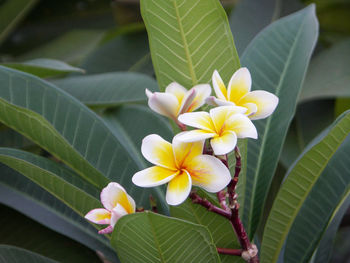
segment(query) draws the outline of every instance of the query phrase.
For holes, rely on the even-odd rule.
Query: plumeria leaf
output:
[[[51,259],[24,249],[13,246],[5,245],[0,244],[0,263],[14,263],[21,262],[42,263],[59,263],[56,261]]]
[[[84,70],[70,65],[62,61],[52,59],[42,58],[21,62],[12,62],[4,63],[1,65],[11,68],[15,69],[35,75],[42,78],[51,77],[64,74],[76,72],[74,73],[84,73]]]
[[[2,226],[0,229],[0,243],[10,245],[17,246],[31,251],[61,262],[67,262],[84,263],[88,262],[95,263],[101,263],[101,262],[95,251],[88,248],[82,244],[49,229],[47,227],[36,222],[22,214],[4,205],[0,205],[0,225]],[[49,218],[48,222],[54,218]],[[41,212],[36,211],[38,215]]]
[[[149,212],[145,212],[124,216],[118,221],[112,236],[111,244],[116,249],[121,262],[133,263],[146,262],[144,263],[163,262],[209,262],[220,262],[220,260],[211,236],[206,227],[175,218],[171,218]]]
[[[328,163],[324,171],[320,174],[315,183],[301,207],[295,219],[288,235],[286,246],[284,254],[285,262],[308,262],[317,247],[324,232],[332,220],[334,212],[339,209],[339,205],[345,202],[350,193],[350,167],[347,165],[349,161],[350,143],[350,138],[349,134],[345,140]],[[319,141],[319,138],[314,139]]]
[[[189,89],[198,84],[203,83],[208,83],[215,68],[219,71],[226,82],[234,71],[239,68],[239,59],[235,48],[225,12],[219,1],[215,0],[205,0],[191,1],[179,0],[169,1],[141,0],[141,13],[147,28],[150,44],[152,59],[160,89],[162,92],[167,85],[174,81]]]
[[[117,134],[96,114],[76,99],[52,84],[38,78],[32,75],[0,66],[0,80],[3,84],[0,90],[0,121],[26,136],[69,166],[87,181],[101,189],[111,181],[115,181],[122,184],[139,205],[148,207],[149,203],[146,197],[151,193],[162,202],[163,194],[156,189],[141,190],[132,184],[131,177],[137,170],[145,168],[147,164],[134,155],[134,149],[129,147],[129,137],[128,132],[121,128]],[[141,133],[144,131],[142,126],[133,127],[136,131]],[[132,117],[128,116],[128,121],[134,121]]]
[[[295,227],[301,231],[303,237],[308,239],[302,241],[292,234],[292,238],[299,244],[306,242],[307,246],[304,245],[303,251],[308,249],[309,245],[313,245],[314,248],[327,224],[332,213],[337,205],[349,190],[349,177],[344,183],[344,174],[338,172],[334,173],[331,158],[335,156],[337,150],[349,135],[350,131],[350,111],[347,111],[338,118],[333,125],[319,136],[308,146],[300,157],[288,171],[287,177],[275,199],[265,226],[262,242],[261,251],[261,262],[274,262],[278,259],[280,252],[289,232],[293,229],[292,224],[297,219]],[[322,207],[314,205],[316,199],[317,204],[321,199],[333,203],[326,204],[322,202]],[[330,176],[326,167],[329,162],[331,168]],[[305,253],[299,253],[303,257],[308,254],[310,257],[310,251]],[[305,218],[307,218],[308,226],[307,231],[305,228]],[[311,208],[314,214],[309,214]],[[335,157],[334,162],[339,162]],[[339,190],[341,193],[333,192]],[[299,225],[304,223],[304,227]],[[343,155],[340,150],[339,154]]]
[[[315,7],[312,5],[300,11],[275,22],[262,31],[247,48],[242,57],[242,64],[249,69],[252,76],[252,90],[265,90],[276,95],[279,99],[279,105],[269,118],[263,120],[253,121],[259,133],[258,140],[248,140],[247,172],[245,182],[243,222],[249,235],[253,237],[262,214],[265,201],[277,164],[278,160],[289,125],[293,117],[297,100],[311,55],[317,39],[318,31],[318,24],[315,15]]]
[[[0,202],[19,211],[34,220],[59,233],[69,237],[88,247],[93,250],[101,251],[106,257],[113,262],[118,262],[115,252],[111,248],[107,238],[101,235],[97,235],[97,230],[82,217],[58,199],[16,171],[0,163]],[[70,175],[72,171],[57,166],[57,169],[65,172]],[[83,188],[83,184],[78,185]]]
[[[153,79],[145,74],[126,72],[114,72],[112,73],[107,73],[84,76],[77,76],[60,79],[53,81],[54,84],[79,100],[89,107],[113,107],[129,103],[144,103],[148,100],[145,94],[145,88],[154,91],[158,91],[157,82]]]
[[[216,247],[224,248],[228,248],[239,249],[240,245],[236,237],[236,235],[231,225],[227,219],[215,213],[209,211],[205,208],[198,204],[194,204],[191,200],[187,199],[184,203],[178,206],[170,206],[170,212],[172,216],[205,226],[207,227],[213,238]],[[239,257],[234,257],[229,255],[225,255],[219,254],[220,256],[221,262],[225,263],[234,262],[244,262],[244,260]],[[215,195],[210,195],[202,190],[198,190],[198,194],[202,197],[205,198],[217,206],[219,206]]]
[[[91,185],[86,182],[66,168],[64,168],[54,162],[42,157],[24,151],[7,148],[0,148],[0,161],[28,178],[39,185],[69,206],[82,217],[91,209],[102,206],[95,196],[98,195],[98,191]]]

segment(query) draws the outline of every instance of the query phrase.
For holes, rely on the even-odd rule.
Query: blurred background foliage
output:
[[[52,80],[68,74],[82,76],[81,68],[86,75],[119,71],[142,72],[154,78],[154,75],[145,28],[142,21],[137,0],[24,0],[0,0],[0,63],[21,70],[30,67],[40,76]],[[312,1],[290,0],[226,0],[221,2],[227,12],[239,55],[260,30],[279,18],[296,11],[311,3],[315,3],[320,26],[320,37],[309,67],[295,117],[290,127],[281,157],[279,166],[270,190],[269,199],[271,204],[287,169],[312,139],[335,120],[342,112],[350,108],[350,0],[316,0]],[[88,248],[39,224],[5,205],[1,205],[0,209],[3,222],[0,229],[0,244],[8,244],[32,250],[62,262],[70,262],[74,257],[74,262],[97,262],[101,260]],[[349,262],[350,234],[350,212],[345,215],[339,230],[332,262]],[[48,154],[20,135],[0,124],[0,146],[20,148],[46,155]],[[51,69],[39,67],[44,61],[32,61],[39,58],[54,59],[71,64],[71,68],[56,66]],[[13,226],[9,227],[5,218],[12,218]],[[17,228],[17,232],[8,232],[9,228]],[[59,254],[57,250],[66,252]]]

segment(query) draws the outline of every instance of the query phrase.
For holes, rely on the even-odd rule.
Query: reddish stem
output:
[[[190,198],[191,198],[193,203],[195,203],[199,204],[208,209],[208,210],[218,214],[228,219],[232,218],[231,217],[231,212],[226,211],[214,205],[209,201],[199,196],[197,193],[193,192],[190,194]]]
[[[221,248],[217,247],[217,249],[218,253],[222,254],[231,255],[241,256],[242,254],[242,249],[235,249],[225,248]]]

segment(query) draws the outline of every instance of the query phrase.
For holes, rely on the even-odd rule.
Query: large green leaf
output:
[[[344,59],[350,57],[350,39],[347,39],[325,50],[319,54],[312,60],[305,80],[303,89],[300,98],[303,101],[318,98],[333,97],[350,97],[350,90],[349,86],[350,80],[350,63],[349,59]]]
[[[253,83],[252,90],[266,90],[279,96],[279,104],[273,115],[266,119],[255,121],[259,136],[258,140],[248,140],[248,146],[247,173],[243,220],[251,238],[254,234],[261,217],[268,192],[278,161],[287,130],[295,111],[297,99],[300,91],[310,57],[316,42],[318,33],[318,24],[315,15],[315,7],[312,5],[300,11],[275,22],[261,32],[251,43],[247,48],[242,58],[242,64],[250,70]]]
[[[206,226],[211,234],[216,247],[224,248],[228,248],[239,249],[240,245],[238,241],[235,233],[229,221],[225,218],[215,213],[209,211],[205,208],[198,204],[194,204],[191,200],[187,199],[184,203],[178,206],[171,206],[170,211],[172,216],[183,219],[187,221]],[[220,254],[220,258],[222,263],[237,262],[245,262],[240,257],[228,255],[224,255]],[[210,201],[214,204],[218,206],[219,205],[216,199],[213,199],[203,191],[199,191],[198,194]]]
[[[129,103],[136,103],[145,102],[147,98],[145,94],[145,90],[146,88],[152,91],[158,91],[157,83],[154,79],[144,74],[127,72],[119,72],[117,73],[108,73],[84,76],[64,78],[54,81],[53,83],[85,104],[91,107],[109,107]]]
[[[25,135],[72,168],[80,175],[92,184],[100,188],[105,187],[109,180],[116,181],[122,184],[135,199],[137,203],[148,207],[148,199],[142,199],[143,195],[152,193],[159,198],[164,198],[162,193],[156,188],[141,190],[132,184],[131,177],[137,171],[146,167],[145,163],[136,158],[124,142],[126,133],[117,137],[103,121],[102,119],[77,100],[53,85],[34,76],[11,69],[0,67],[0,81],[4,84],[0,90],[0,120],[10,127]],[[138,130],[142,131],[142,127],[137,127]]]
[[[228,81],[234,71],[239,68],[239,59],[235,48],[225,12],[218,0],[199,0],[195,1],[175,0],[141,0],[141,13],[147,28],[150,44],[152,59],[160,89],[162,92],[168,84],[174,81],[179,83],[188,89],[197,84],[202,83],[208,83],[215,69],[217,69],[225,81]]]
[[[332,220],[332,215],[339,205],[339,203],[343,203],[350,193],[350,167],[347,165],[350,160],[349,156],[350,148],[350,136],[347,137],[327,165],[327,166],[318,178],[301,207],[296,217],[288,235],[285,251],[285,262],[308,262],[317,247],[322,235]],[[314,140],[319,141],[319,137]]]
[[[179,219],[171,218],[149,212],[145,212],[125,216],[118,221],[112,236],[111,244],[117,251],[119,257],[122,262],[133,263],[137,263],[141,262],[145,263],[166,262],[220,262],[215,246],[207,229],[203,226],[184,221]]]
[[[15,27],[27,14],[34,6],[38,1],[39,0],[12,0],[10,1],[2,1],[0,5],[0,18],[1,16],[0,25],[0,43],[2,43]]]
[[[52,194],[70,207],[81,216],[83,216],[92,209],[97,207],[101,207],[101,202],[97,199],[99,193],[93,186],[83,181],[79,176],[75,175],[69,170],[48,159],[35,155],[31,153],[9,148],[0,148],[0,161],[15,170],[22,174]]]
[[[56,263],[58,262],[38,254],[31,252],[27,250],[12,246],[4,245],[0,245],[0,263],[20,263],[24,262],[29,263]]]
[[[71,238],[88,247],[95,250],[101,251],[107,258],[113,262],[118,262],[115,252],[111,248],[108,240],[103,236],[97,234],[96,228],[91,225],[83,218],[62,202],[22,175],[7,166],[0,164],[0,202],[17,210],[34,220],[42,224],[51,229]]]
[[[76,67],[71,66],[66,63],[62,61],[52,59],[43,58],[39,59],[35,59],[23,62],[13,62],[3,63],[2,65],[25,72],[35,75],[42,78],[51,77],[68,73],[76,72],[79,73],[84,73],[84,70]]]
[[[23,248],[61,262],[68,262],[83,263],[88,262],[97,263],[101,263],[95,252],[85,247],[81,244],[59,234],[41,225],[11,209],[0,205],[0,211],[1,215],[0,220],[0,243],[2,244],[11,245]]]
[[[343,142],[350,132],[350,110],[338,118],[335,123],[306,149],[299,159],[291,168],[288,173],[288,177],[283,184],[276,198],[266,223],[261,248],[261,262],[276,262],[283,245],[294,221],[303,204],[328,163],[338,148]]]

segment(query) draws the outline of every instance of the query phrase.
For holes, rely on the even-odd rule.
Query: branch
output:
[[[218,214],[228,219],[232,218],[231,217],[231,212],[226,211],[214,205],[209,201],[200,197],[197,193],[193,192],[192,192],[189,197],[191,198],[193,203],[195,203],[199,204],[204,207],[208,209],[208,210]]]

